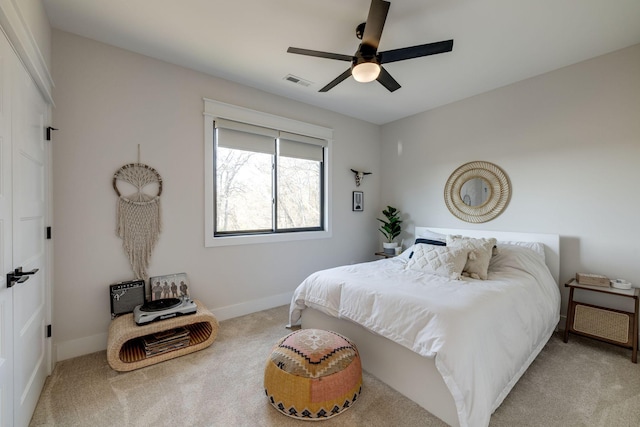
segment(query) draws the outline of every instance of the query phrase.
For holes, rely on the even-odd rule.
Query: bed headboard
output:
[[[560,252],[559,235],[555,234],[530,233],[518,232],[493,231],[472,229],[456,229],[425,227],[419,227],[415,226],[415,236],[421,236],[426,229],[441,234],[450,234],[467,236],[477,238],[495,238],[499,241],[539,242],[545,244],[545,257],[546,263],[556,283],[559,283]]]

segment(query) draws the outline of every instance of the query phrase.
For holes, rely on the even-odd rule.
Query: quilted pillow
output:
[[[446,246],[446,242],[444,241],[427,239],[425,238],[418,238],[415,240],[415,244],[427,244],[439,246]],[[413,251],[410,252],[409,258],[413,257]]]
[[[459,280],[467,259],[468,251],[466,248],[452,248],[444,246],[438,246],[423,244],[415,244],[413,255],[407,263],[405,268],[446,277],[455,280]]]
[[[447,238],[447,246],[463,248],[467,249],[469,253],[466,263],[463,270],[463,275],[476,279],[486,280],[488,275],[488,270],[490,261],[493,254],[493,250],[497,242],[495,238],[481,238],[479,239],[455,235],[449,235]]]

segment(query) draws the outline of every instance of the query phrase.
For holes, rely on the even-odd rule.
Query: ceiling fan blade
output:
[[[352,56],[333,53],[305,49],[292,47],[289,47],[287,51],[289,53],[291,53],[303,55],[323,58],[339,60],[351,62],[354,58]]]
[[[344,72],[324,87],[318,91],[321,92],[326,92],[328,91],[346,79],[350,76],[351,76],[351,67]]]
[[[377,53],[381,64],[399,61],[452,51],[453,45],[453,40],[444,41],[397,49]]]
[[[382,0],[372,0],[362,39],[362,43],[372,47],[377,51],[380,40],[390,5],[390,2]]]
[[[381,84],[391,92],[393,92],[401,87],[401,86],[383,67],[379,67],[381,68],[380,73],[377,79],[377,81]]]

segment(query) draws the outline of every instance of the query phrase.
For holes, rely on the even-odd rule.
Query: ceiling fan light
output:
[[[377,79],[380,73],[380,67],[377,63],[373,62],[363,62],[354,66],[352,70],[352,74],[355,80],[359,82],[364,83],[370,82]]]

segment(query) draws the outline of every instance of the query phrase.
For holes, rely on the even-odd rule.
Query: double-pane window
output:
[[[323,177],[326,140],[306,136],[224,119],[215,119],[214,146],[214,158],[215,180],[214,184],[215,204],[214,236],[260,234],[324,230],[323,206],[324,194]]]

